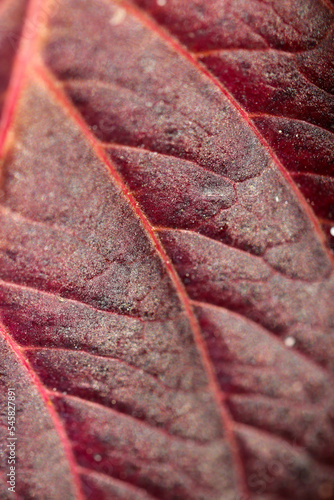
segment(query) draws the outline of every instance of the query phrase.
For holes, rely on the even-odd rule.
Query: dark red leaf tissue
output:
[[[334,2],[330,0],[0,0],[0,500],[334,500]]]

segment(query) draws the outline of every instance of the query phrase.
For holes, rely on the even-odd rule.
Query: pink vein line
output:
[[[45,0],[30,0],[27,9],[21,37],[20,45],[15,59],[3,112],[2,119],[0,126],[0,157],[5,155],[6,142],[8,141],[9,135],[16,113],[20,96],[22,92],[27,75],[27,70],[35,52],[38,40],[40,24],[40,19],[45,16],[39,16],[45,5]],[[77,500],[85,500],[81,488],[81,482],[75,468],[75,461],[69,441],[59,417],[43,385],[22,353],[19,347],[2,326],[1,331],[3,331],[5,337],[22,364],[25,367],[42,398],[50,415],[64,450],[72,477]]]
[[[326,238],[312,209],[306,202],[305,198],[295,184],[292,178],[266,140],[262,135],[248,115],[246,111],[220,81],[216,79],[210,71],[202,64],[197,59],[194,54],[190,52],[169,33],[166,29],[162,27],[156,22],[143,10],[134,5],[131,1],[125,0],[115,0],[143,25],[144,25],[162,39],[178,54],[188,61],[203,75],[210,80],[212,84],[218,88],[234,107],[238,112],[258,139],[289,185],[312,223],[315,233],[320,241],[331,262],[334,263],[334,259],[330,250],[325,244]]]
[[[23,28],[21,37],[20,46],[15,59],[9,86],[7,98],[5,102],[0,127],[0,155],[2,156],[5,144],[15,113],[19,96],[23,87],[27,68],[34,52],[35,46],[37,42],[37,23],[38,15],[43,4],[43,0],[30,0],[27,10],[26,17]]]
[[[142,224],[155,247],[168,272],[178,294],[190,324],[196,344],[201,355],[202,361],[208,377],[208,385],[217,403],[220,413],[227,439],[230,445],[231,451],[239,479],[239,487],[246,500],[250,498],[245,486],[246,482],[239,449],[233,430],[233,421],[229,412],[225,406],[224,397],[216,379],[209,355],[202,337],[200,328],[192,308],[191,302],[177,273],[167,254],[149,221],[139,207],[137,202],[110,160],[106,155],[103,145],[99,142],[91,132],[81,116],[67,98],[48,70],[41,64],[35,67],[35,71],[40,77],[49,91],[53,95],[56,100],[67,112],[71,118],[79,127],[99,159],[107,166],[112,177],[115,183],[119,188]]]
[[[25,357],[17,344],[7,332],[1,323],[0,326],[0,330],[3,336],[17,357],[20,362],[27,371],[29,376],[40,395],[49,413],[54,425],[56,431],[59,437],[65,452],[65,455],[69,464],[70,469],[73,471],[74,458],[73,453],[63,426],[47,391],[32,368],[29,362]],[[81,491],[81,483],[77,474],[74,474],[74,484],[77,491],[76,496],[77,500],[84,500],[84,497]]]

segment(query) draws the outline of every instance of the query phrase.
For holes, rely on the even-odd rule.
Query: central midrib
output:
[[[34,67],[36,72],[55,99],[68,114],[73,121],[75,122],[94,151],[96,155],[108,169],[115,183],[121,191],[131,207],[133,211],[141,222],[147,235],[153,244],[167,271],[178,295],[191,327],[196,345],[201,356],[202,362],[208,378],[208,385],[212,393],[218,407],[227,439],[229,442],[232,455],[238,478],[238,486],[245,499],[249,500],[249,494],[246,488],[246,479],[240,453],[233,430],[233,421],[224,403],[224,396],[220,388],[214,372],[212,364],[204,342],[198,322],[193,310],[190,299],[176,271],[159,239],[156,235],[154,229],[145,215],[140,208],[137,201],[128,188],[112,163],[105,153],[103,145],[99,142],[91,132],[82,117],[67,98],[56,81],[53,76],[45,66],[40,63]]]

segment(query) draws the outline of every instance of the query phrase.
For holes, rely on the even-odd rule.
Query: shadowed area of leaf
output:
[[[331,257],[317,219],[302,193],[316,204],[315,212],[329,223],[331,173],[327,166],[332,155],[329,88],[324,67],[315,75],[311,66],[321,52],[327,57],[331,14],[327,4],[305,2],[300,18],[291,15],[294,5],[254,1],[193,1],[181,8],[181,2],[57,0],[41,19],[35,42],[26,39],[19,87],[14,76],[8,90],[12,111],[5,116],[7,134],[4,138],[0,214],[0,306],[4,343],[0,357],[4,394],[11,383],[17,388],[17,434],[23,444],[17,450],[21,467],[16,484],[19,497],[44,499],[41,487],[45,482],[51,499],[127,499],[322,500],[334,498],[333,471],[333,368],[334,284]],[[27,441],[27,436],[42,436],[53,450],[48,464],[39,439]],[[37,2],[27,25],[47,10]],[[5,491],[6,462],[1,457],[1,490]]]

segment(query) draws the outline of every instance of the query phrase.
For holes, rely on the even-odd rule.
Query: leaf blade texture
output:
[[[330,3],[306,3],[198,1],[134,2],[59,0],[50,3],[36,2],[18,4],[11,15],[20,44],[4,67],[2,124],[0,296],[3,344],[0,358],[4,399],[8,385],[18,387],[18,462],[17,491],[20,498],[121,498],[264,500],[333,498],[333,300],[334,296],[333,261],[329,242],[333,201],[330,161],[333,153],[331,125],[330,37],[333,14]],[[2,456],[2,496],[10,498],[6,485],[6,464]]]

